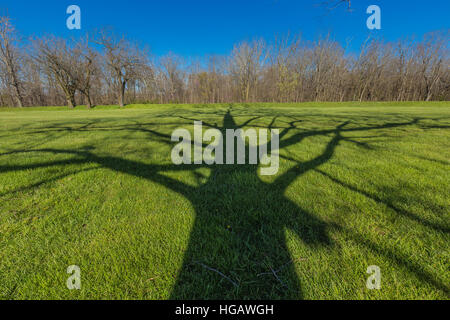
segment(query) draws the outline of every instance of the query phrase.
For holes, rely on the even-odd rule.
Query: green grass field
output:
[[[132,105],[120,110],[116,107],[78,108],[71,110],[61,108],[0,109],[0,299],[449,299],[450,277],[449,263],[450,197],[450,102],[431,103],[347,103],[196,105]],[[177,128],[193,129],[194,120],[203,120],[205,128],[274,128],[280,130],[280,170],[276,176],[260,176],[256,165],[172,165],[170,135]],[[67,268],[71,265],[81,266],[82,290],[67,290]],[[366,289],[367,269],[371,264],[381,268],[381,290]]]

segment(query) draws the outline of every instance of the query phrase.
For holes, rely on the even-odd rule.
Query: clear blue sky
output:
[[[66,27],[66,8],[73,3],[81,7],[82,15],[82,32],[100,28],[106,26],[113,26],[115,30],[150,46],[152,52],[158,56],[170,51],[185,56],[201,56],[212,53],[219,54],[228,53],[236,42],[257,37],[263,37],[268,40],[273,39],[274,35],[290,32],[301,32],[306,39],[313,40],[328,33],[343,44],[348,40],[352,40],[351,50],[356,50],[370,32],[374,32],[388,41],[413,35],[421,37],[426,32],[450,28],[450,0],[352,0],[354,12],[348,13],[343,5],[329,13],[322,7],[316,5],[325,0],[120,0],[43,0],[39,1],[1,0],[0,13],[7,9],[19,30],[25,35],[39,35],[45,33],[50,33],[65,37],[77,35],[78,31],[69,31]],[[372,4],[379,5],[382,11],[382,31],[369,31],[366,26],[366,8]]]

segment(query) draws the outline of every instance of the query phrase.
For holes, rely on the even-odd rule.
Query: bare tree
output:
[[[77,42],[74,52],[75,52],[74,57],[76,57],[77,62],[77,66],[74,70],[74,76],[76,84],[77,89],[85,96],[87,105],[89,109],[93,107],[93,103],[91,95],[92,83],[93,77],[99,75],[98,57],[97,53],[89,46],[89,37],[86,37]]]
[[[14,92],[13,96],[16,104],[19,108],[24,106],[24,100],[22,92],[22,85],[19,76],[21,65],[21,55],[17,46],[18,36],[16,31],[9,17],[5,16],[0,18],[0,60],[4,74],[3,79],[6,83],[6,85],[11,87]]]
[[[230,72],[237,84],[238,94],[239,98],[243,101],[248,102],[250,97],[251,90],[255,88],[259,74],[265,61],[265,42],[262,40],[255,40],[251,42],[243,42],[235,46],[232,52],[230,60]]]
[[[125,105],[125,102],[144,103],[222,103],[247,102],[360,101],[450,100],[450,59],[448,31],[429,34],[422,39],[401,40],[394,43],[368,38],[358,54],[348,53],[342,45],[328,37],[311,42],[301,41],[299,36],[277,38],[274,42],[266,44],[263,40],[245,41],[235,45],[230,54],[194,59],[185,59],[172,54],[150,60],[146,50],[123,38],[119,39],[110,33],[100,32],[94,42],[101,45],[102,51],[87,36],[71,41],[49,37],[35,39],[30,51],[24,50],[26,43],[20,41],[8,18],[0,18],[0,106],[45,105],[60,105],[66,103],[71,107],[84,100],[89,109],[95,103]],[[334,1],[327,3],[338,4],[348,1]]]
[[[118,103],[122,108],[125,104],[125,93],[127,85],[130,81],[139,79],[143,65],[144,67],[148,62],[147,52],[140,49],[137,44],[134,44],[124,38],[118,39],[110,33],[103,31],[97,41],[104,48],[104,56],[107,76],[111,79],[110,83],[112,84],[117,93],[118,99]]]
[[[36,105],[40,106],[45,105],[50,103],[48,98],[50,85],[45,83],[45,77],[43,73],[40,65],[31,56],[27,54],[23,58],[21,67],[23,76],[22,85],[23,93],[24,91],[25,103],[27,105]]]
[[[63,91],[68,105],[71,109],[76,106],[75,96],[79,83],[79,67],[81,60],[81,52],[71,47],[65,39],[60,39],[53,37],[40,39],[34,41],[36,49],[36,54],[35,59],[38,61],[49,78],[53,77]]]
[[[434,93],[435,87],[439,85],[444,72],[443,59],[443,53],[446,43],[438,34],[433,33],[426,36],[423,43],[418,45],[417,49],[419,68],[420,77],[424,87],[424,92],[422,99],[430,101]]]
[[[168,102],[174,103],[175,102],[182,102],[184,97],[185,89],[185,74],[182,68],[183,63],[184,63],[182,58],[172,53],[170,53],[163,57],[160,62],[161,66],[161,70],[162,78],[164,82],[163,86],[163,90],[168,98]]]

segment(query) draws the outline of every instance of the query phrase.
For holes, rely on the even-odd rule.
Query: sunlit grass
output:
[[[251,166],[192,166],[176,167],[172,165],[170,134],[178,127],[192,130],[194,118],[224,128],[224,116],[231,105],[135,105],[120,109],[110,105],[86,111],[83,106],[71,111],[62,107],[1,110],[0,115],[0,299],[167,299],[171,298],[336,299],[449,299],[449,283],[450,105],[446,102],[431,103],[377,103],[235,104],[230,111],[235,123],[239,125],[253,118],[246,128],[274,127],[288,132],[282,137],[280,167],[277,177],[260,177]],[[366,289],[366,268],[371,265],[380,266],[382,274],[382,289],[373,291]],[[71,265],[81,266],[82,290],[73,292],[66,288],[67,268]],[[335,144],[336,130],[343,123],[342,138]],[[217,270],[231,279],[236,285],[204,265]],[[280,269],[277,278],[269,273]]]

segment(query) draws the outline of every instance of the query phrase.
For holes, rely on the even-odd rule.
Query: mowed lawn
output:
[[[134,105],[121,109],[111,106],[86,110],[83,106],[71,111],[62,107],[0,110],[0,299],[382,299],[448,299],[450,286],[449,252],[450,208],[450,102],[431,103],[336,103],[197,105]],[[171,159],[171,134],[177,127],[193,131],[194,120],[204,121],[204,128],[271,128],[280,130],[280,170],[276,176],[261,176],[257,165],[173,165]],[[81,291],[66,288],[67,267],[77,265],[81,270]],[[381,271],[381,290],[370,290],[366,287],[367,267],[377,265]]]

